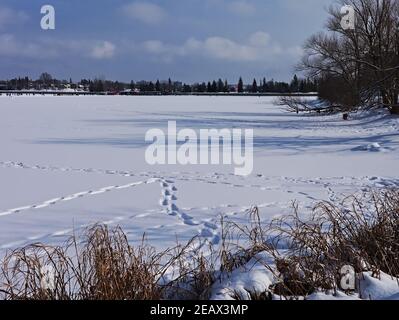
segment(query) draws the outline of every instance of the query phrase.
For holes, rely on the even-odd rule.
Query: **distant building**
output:
[[[228,88],[229,88],[229,92],[236,93],[238,92],[238,85],[229,85]]]

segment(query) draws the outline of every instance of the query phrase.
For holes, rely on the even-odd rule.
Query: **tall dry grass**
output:
[[[270,227],[270,231],[273,235],[272,240],[272,247],[277,248],[279,242],[289,243],[287,254],[283,256],[279,254],[277,250],[273,250],[276,260],[277,269],[283,281],[274,287],[275,293],[286,296],[305,296],[318,289],[335,290],[340,289],[341,269],[345,266],[352,266],[358,274],[364,271],[371,271],[377,278],[381,271],[395,277],[399,277],[399,191],[390,190],[381,192],[373,192],[361,197],[351,196],[338,205],[327,202],[322,202],[316,206],[312,215],[304,220],[300,217],[296,206],[292,216],[286,217],[273,221]]]
[[[229,272],[246,264],[261,252],[267,252],[274,260],[273,265],[264,265],[279,280],[270,288],[270,293],[290,299],[304,297],[313,293],[318,290],[336,291],[340,288],[342,276],[341,271],[343,266],[352,266],[358,275],[365,271],[370,271],[377,277],[383,272],[399,279],[399,190],[386,190],[375,192],[370,191],[367,195],[349,197],[340,203],[321,202],[314,209],[310,216],[300,214],[298,206],[294,203],[292,215],[273,220],[269,225],[262,223],[258,208],[253,208],[249,213],[249,225],[240,225],[228,221],[223,223],[223,240],[220,257],[222,270]],[[251,297],[257,297],[263,298],[270,296],[266,293],[260,295],[254,292],[249,292]],[[231,239],[240,239],[232,242]]]
[[[126,236],[120,228],[109,230],[106,226],[98,225],[87,230],[82,243],[75,236],[63,247],[50,247],[38,244],[30,246],[14,251],[5,258],[1,270],[1,290],[7,299],[72,300],[70,299],[99,300],[160,299],[162,294],[162,288],[157,284],[169,265],[163,263],[162,259],[167,252],[158,253],[152,248],[144,244],[134,248],[129,244]]]
[[[179,244],[172,248],[162,251],[157,251],[154,247],[147,245],[144,237],[140,245],[135,247],[129,244],[126,234],[118,227],[111,229],[103,225],[96,225],[86,230],[82,237],[73,236],[63,247],[53,247],[40,244],[35,244],[13,251],[4,258],[0,270],[0,297],[7,300],[151,300],[174,299],[208,299],[210,295],[210,289],[215,280],[213,260],[209,256],[205,257],[198,246],[198,239],[194,238],[184,245]]]
[[[205,300],[210,298],[212,287],[220,278],[245,265],[260,253],[267,252],[275,262],[271,265],[264,265],[278,279],[266,293],[249,292],[248,296],[255,300],[269,300],[272,294],[290,299],[306,296],[318,290],[340,290],[341,268],[346,265],[354,266],[356,272],[371,271],[378,277],[380,271],[399,278],[399,190],[389,190],[381,192],[373,192],[361,197],[352,196],[337,204],[323,202],[317,205],[312,214],[302,218],[299,212],[298,206],[294,206],[293,214],[273,221],[266,225],[262,222],[259,211],[256,207],[249,211],[248,224],[241,225],[222,219],[221,245],[217,247],[211,244],[204,251],[204,246],[198,246],[201,239],[194,238],[186,244],[178,244],[173,248],[161,252],[146,244],[145,237],[139,246],[132,247],[121,227],[111,229],[100,224],[88,229],[82,237],[73,236],[63,247],[53,247],[37,244],[10,252],[2,262],[0,270],[0,297],[10,300],[144,300],[175,299]],[[231,297],[239,299],[239,295],[233,292]]]

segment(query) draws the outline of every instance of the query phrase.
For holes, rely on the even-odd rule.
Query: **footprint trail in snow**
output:
[[[14,214],[18,214],[22,212],[30,210],[41,209],[58,204],[58,203],[70,201],[81,198],[89,196],[93,196],[102,194],[116,190],[119,190],[131,188],[144,184],[149,184],[153,183],[157,181],[157,179],[153,178],[146,181],[140,181],[127,184],[119,186],[118,185],[114,186],[110,186],[98,189],[99,190],[92,190],[76,193],[71,195],[65,196],[60,197],[45,201],[37,204],[25,206],[7,210],[0,213],[0,217]]]
[[[178,189],[176,186],[174,181],[162,179],[160,183],[162,190],[162,195],[160,201],[161,205],[164,209],[165,213],[171,216],[176,217],[185,225],[190,226],[198,226],[198,233],[200,237],[205,238],[215,244],[219,242],[220,238],[217,231],[218,227],[217,225],[207,221],[198,221],[183,210],[178,207],[177,204],[178,196],[177,198]]]

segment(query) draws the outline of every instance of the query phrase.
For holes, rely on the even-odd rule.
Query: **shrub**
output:
[[[237,299],[269,300],[273,295],[290,299],[304,297],[318,290],[339,290],[342,266],[351,265],[357,273],[368,271],[377,276],[382,272],[399,278],[399,190],[378,191],[360,197],[352,196],[337,204],[323,202],[317,205],[311,215],[304,220],[300,216],[298,206],[294,205],[294,213],[290,216],[279,218],[266,225],[261,220],[259,211],[256,207],[249,211],[249,224],[241,225],[222,219],[222,242],[219,248],[209,243],[208,254],[204,255],[204,241],[195,237],[187,243],[164,251],[158,251],[145,243],[144,236],[142,243],[135,247],[131,246],[121,228],[110,229],[102,225],[96,225],[86,230],[83,238],[73,237],[63,247],[53,247],[37,244],[13,251],[4,258],[0,271],[0,295],[7,300],[130,300],[177,299],[204,300],[210,298],[212,286],[223,277],[244,266],[261,253],[267,253],[273,262],[261,261],[277,280],[266,292],[248,291],[244,298],[240,292],[232,292],[231,297]]]

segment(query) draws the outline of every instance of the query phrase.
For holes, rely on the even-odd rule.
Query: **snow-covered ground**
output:
[[[339,115],[316,117],[286,113],[274,106],[272,98],[242,97],[2,97],[0,99],[0,251],[35,241],[58,243],[75,230],[95,222],[118,224],[124,227],[132,241],[139,241],[145,231],[151,244],[163,248],[175,243],[177,237],[182,242],[198,234],[217,242],[219,238],[219,222],[221,213],[237,219],[246,219],[245,211],[253,205],[259,206],[264,220],[291,212],[291,202],[296,199],[301,206],[310,208],[319,200],[333,200],[369,187],[382,187],[399,185],[397,169],[399,153],[399,119],[385,114],[353,116],[352,121],[344,122]],[[176,120],[178,128],[190,128],[197,130],[204,128],[245,128],[254,129],[255,158],[253,175],[246,177],[234,176],[233,166],[184,166],[180,165],[150,166],[146,164],[144,155],[148,144],[144,140],[146,130],[153,128],[166,129],[168,120]]]
[[[399,185],[398,165],[399,153],[399,119],[385,113],[352,115],[350,121],[343,121],[341,115],[311,116],[288,113],[273,105],[273,98],[243,97],[51,97],[27,96],[11,97],[0,96],[0,256],[7,250],[34,242],[60,244],[73,232],[97,222],[123,226],[132,242],[139,242],[144,232],[151,244],[161,249],[200,235],[216,244],[220,241],[220,216],[224,214],[239,222],[247,220],[246,210],[257,204],[263,220],[290,213],[292,201],[296,200],[302,209],[310,209],[320,200],[335,200],[371,187],[380,188]],[[166,129],[168,121],[177,121],[178,128],[205,129],[237,128],[254,130],[254,172],[248,177],[234,176],[234,166],[184,166],[180,165],[150,166],[145,161],[145,151],[148,145],[144,139],[147,130],[153,128]]]

